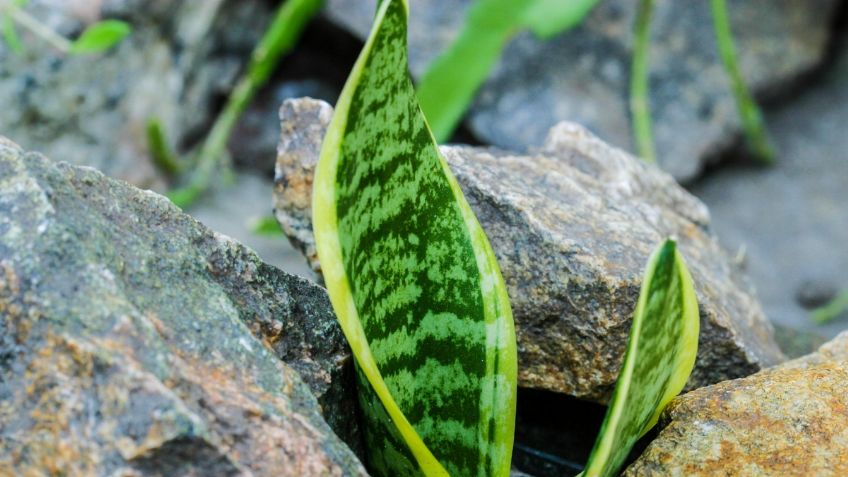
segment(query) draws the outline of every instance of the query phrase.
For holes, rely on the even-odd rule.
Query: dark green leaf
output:
[[[406,29],[407,5],[403,0],[385,0],[380,5],[373,29],[341,95],[323,145],[314,181],[313,220],[318,253],[332,304],[356,358],[371,471],[378,475],[508,475],[513,440],[517,366],[515,336],[506,290],[490,245],[433,139],[417,102],[407,70]]]
[[[77,40],[72,43],[71,52],[75,54],[94,53],[105,51],[119,42],[131,32],[131,28],[127,23],[116,20],[104,20],[88,27]]]

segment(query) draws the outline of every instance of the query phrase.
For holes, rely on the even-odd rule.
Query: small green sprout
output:
[[[87,27],[77,39],[72,41],[58,34],[29,14],[23,8],[29,0],[0,0],[0,16],[2,16],[3,37],[9,48],[16,54],[20,55],[24,53],[25,49],[16,29],[16,24],[33,34],[62,53],[76,55],[98,53],[108,50],[124,39],[131,32],[131,28],[126,22],[110,19],[97,22]]]

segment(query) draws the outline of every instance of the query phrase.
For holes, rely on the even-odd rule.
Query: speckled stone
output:
[[[753,373],[784,359],[773,340],[772,330],[743,274],[725,254],[710,231],[708,211],[701,202],[677,185],[672,177],[607,144],[576,125],[563,122],[551,130],[544,146],[526,156],[493,149],[447,146],[441,149],[491,242],[506,281],[516,322],[519,351],[520,386],[556,391],[599,402],[607,401],[619,370],[645,264],[653,248],[666,236],[676,236],[694,277],[701,308],[701,335],[698,361],[688,386],[701,386]],[[310,100],[288,102],[282,107],[283,136],[280,144],[275,193],[277,217],[296,245],[300,245],[315,269],[321,269],[314,252],[308,203],[311,197],[311,176],[326,121],[327,106]]]
[[[161,196],[108,178],[94,169],[53,162],[0,137],[0,443],[0,474],[5,475],[312,475],[366,475],[357,458],[321,417],[319,404],[337,432],[349,439],[357,439],[349,355],[324,289],[262,263],[251,250],[204,227]]]
[[[848,332],[844,332],[812,354],[745,378],[725,382],[691,392],[674,400],[666,410],[660,422],[661,431],[639,459],[626,470],[625,476],[759,476],[792,475],[841,476],[848,475]]]
[[[632,34],[637,2],[626,0],[601,1],[580,26],[548,41],[540,41],[528,32],[522,33],[507,45],[501,59],[469,110],[467,125],[482,141],[516,151],[542,143],[550,128],[563,119],[580,123],[614,145],[632,150],[629,105],[629,71],[633,45]],[[742,131],[729,85],[718,56],[708,1],[657,1],[651,31],[650,72],[650,99],[658,156],[662,167],[681,181],[697,177],[709,158],[731,144]],[[735,0],[727,6],[743,75],[756,93],[771,94],[789,89],[801,74],[817,66],[825,54],[838,0]],[[414,76],[419,77],[434,58],[456,38],[472,0],[417,0],[410,3],[410,64]],[[364,38],[370,29],[375,3],[361,0],[328,0],[326,14],[331,20]]]
[[[318,159],[323,138],[332,118],[333,108],[324,101],[308,98],[285,100],[279,110],[281,130],[277,151],[273,197],[275,217],[293,246],[305,256],[311,268],[320,276],[320,268],[312,228],[311,197],[313,176]]]

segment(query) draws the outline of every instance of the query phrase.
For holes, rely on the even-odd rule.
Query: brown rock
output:
[[[326,102],[309,98],[295,100],[286,100],[282,105],[279,112],[281,131],[280,141],[277,148],[277,159],[275,168],[274,203],[275,215],[280,225],[294,247],[304,254],[309,264],[316,273],[320,272],[312,229],[311,198],[314,170],[317,163],[324,135],[332,118],[333,108]]]
[[[223,475],[366,475],[361,463],[321,417],[319,401],[341,435],[348,436],[355,419],[351,389],[349,354],[322,288],[262,263],[252,251],[202,226],[161,196],[115,181],[92,169],[56,163],[0,138],[0,475],[119,475],[124,476]]]
[[[551,130],[547,143],[533,155],[518,155],[494,149],[446,146],[441,148],[491,242],[506,281],[517,326],[520,385],[561,392],[596,401],[607,400],[619,370],[645,263],[654,246],[667,236],[676,236],[693,274],[701,306],[701,339],[698,361],[689,386],[701,386],[752,373],[783,359],[773,340],[771,330],[749,285],[710,232],[707,208],[664,173],[603,142],[575,124],[562,123]],[[326,119],[316,122],[317,112],[327,108],[313,101],[296,100],[285,103],[280,113],[284,124],[275,187],[276,215],[287,232],[317,271],[309,208],[305,205],[311,196],[311,180],[306,178],[313,170]]]
[[[628,468],[624,475],[631,476],[657,475],[668,476],[725,476],[729,475],[752,476],[794,475],[839,476],[848,475],[848,332],[845,332],[813,354],[761,372],[749,377],[726,382],[693,391],[674,400],[664,413],[660,423],[662,430],[637,461]]]

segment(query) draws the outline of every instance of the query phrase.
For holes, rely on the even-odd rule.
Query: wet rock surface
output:
[[[542,143],[550,127],[564,119],[584,125],[610,143],[632,150],[628,101],[629,68],[636,3],[623,0],[601,2],[580,26],[545,43],[524,32],[508,44],[498,65],[480,92],[468,115],[468,126],[482,141],[518,151]],[[656,2],[650,58],[651,103],[658,154],[662,167],[680,180],[694,179],[708,159],[732,143],[741,130],[731,93],[716,51],[709,2]],[[800,74],[816,66],[821,60],[826,47],[837,4],[835,0],[796,1],[788,0],[739,0],[728,6],[743,75],[756,93],[784,93]],[[458,34],[471,0],[420,0],[410,6],[410,58],[413,75],[420,76],[433,58],[454,40]],[[330,0],[326,11],[329,18],[364,38],[371,27],[374,4],[358,0]]]
[[[95,167],[107,174],[146,187],[161,186],[163,178],[148,158],[145,131],[147,121],[154,116],[161,120],[173,146],[183,148],[198,136],[214,112],[217,98],[226,94],[270,17],[268,5],[260,0],[184,2],[169,0],[150,2],[127,0],[58,2],[50,0],[32,0],[25,6],[29,13],[62,35],[75,37],[88,25],[102,18],[116,18],[129,22],[133,32],[114,48],[102,54],[77,56],[60,54],[40,40],[24,33],[25,55],[11,53],[4,42],[0,42],[0,132],[23,146],[73,163]]]
[[[359,460],[319,415],[319,404],[331,426],[356,447],[358,441],[349,357],[324,289],[262,263],[253,252],[188,217],[165,198],[106,177],[94,170],[51,161],[0,137],[0,423],[0,474],[25,475],[58,472],[82,475],[365,475]]]
[[[806,475],[839,476],[848,474],[848,332],[844,332],[813,354],[761,372],[749,377],[722,383],[693,391],[674,400],[664,413],[659,424],[662,430],[639,459],[625,471],[626,476],[664,475],[708,476],[715,475]]]
[[[776,163],[769,168],[739,164],[716,170],[691,189],[710,206],[716,229],[724,244],[732,250],[743,250],[747,268],[763,302],[766,313],[773,322],[787,327],[819,333],[831,338],[848,326],[848,313],[821,327],[810,319],[810,309],[824,304],[848,286],[848,256],[845,252],[848,239],[848,163],[845,152],[848,148],[848,135],[844,134],[848,118],[848,29],[838,44],[839,57],[812,85],[810,89],[790,103],[766,111],[766,120],[778,153]]]
[[[544,146],[531,155],[517,155],[494,149],[442,146],[442,151],[491,242],[506,281],[517,326],[520,386],[550,390],[600,402],[608,399],[618,373],[645,264],[654,246],[667,236],[676,236],[694,277],[701,307],[701,338],[698,361],[689,386],[700,386],[752,373],[783,360],[773,340],[771,328],[747,282],[710,234],[707,209],[668,175],[599,140],[579,126],[563,122],[552,129]],[[280,146],[275,190],[276,212],[282,226],[317,268],[310,246],[311,222],[306,205],[311,198],[311,172],[326,122],[323,118],[327,107],[309,101],[291,101],[281,108],[284,135]]]

